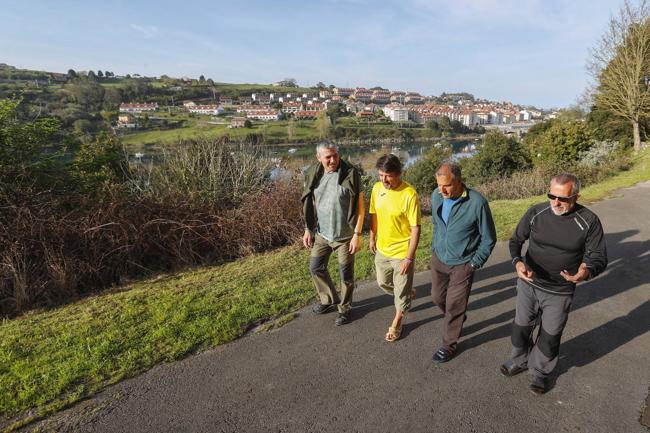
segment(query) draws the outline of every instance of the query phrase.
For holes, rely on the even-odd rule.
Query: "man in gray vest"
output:
[[[339,313],[335,321],[335,325],[343,325],[351,322],[351,305],[354,286],[354,254],[361,249],[361,236],[365,212],[359,172],[350,164],[340,159],[337,145],[327,141],[319,144],[316,149],[317,163],[313,164],[305,171],[304,186],[302,199],[305,230],[302,240],[305,247],[311,249],[309,269],[319,297],[319,302],[313,306],[312,311],[318,315],[331,311],[337,307]],[[329,258],[333,252],[337,252],[341,286],[339,295],[327,269]]]

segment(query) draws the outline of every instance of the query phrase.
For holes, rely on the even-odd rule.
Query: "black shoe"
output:
[[[545,394],[548,390],[548,384],[546,379],[542,377],[538,376],[533,376],[530,384],[530,388],[533,393],[538,394]]]
[[[351,322],[351,316],[350,312],[345,312],[347,313],[339,313],[337,319],[336,317],[335,322],[334,322],[336,326],[339,326],[347,324]]]
[[[438,363],[443,363],[448,361],[452,359],[454,355],[454,353],[450,350],[444,347],[440,347],[434,354],[432,358],[433,362]]]
[[[514,376],[518,374],[527,370],[527,367],[513,364],[515,363],[511,360],[504,362],[500,367],[500,371],[503,376],[510,377]]]
[[[336,304],[324,304],[316,303],[312,308],[312,312],[316,314],[323,314],[332,311],[336,306]]]

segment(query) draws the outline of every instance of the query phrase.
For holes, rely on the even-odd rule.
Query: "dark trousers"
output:
[[[443,323],[442,346],[454,352],[461,334],[471,287],[473,281],[474,271],[469,262],[464,264],[456,265],[447,265],[441,262],[433,251],[431,263],[432,287],[431,293],[433,302],[438,306],[444,315]]]
[[[573,295],[556,295],[537,289],[521,279],[517,279],[517,290],[516,314],[513,322],[511,340],[512,345],[511,358],[516,365],[527,366],[531,374],[535,376],[544,377],[551,373],[557,364],[561,337],[566,324],[573,299]],[[539,330],[537,338],[533,340],[533,330],[539,323]]]

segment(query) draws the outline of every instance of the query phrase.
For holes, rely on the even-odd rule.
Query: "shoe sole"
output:
[[[542,388],[530,386],[530,390],[533,394],[538,395],[542,395],[548,392],[548,390]]]
[[[512,377],[517,375],[527,370],[528,369],[517,367],[518,368],[511,370],[513,371],[508,371],[504,366],[500,366],[500,373],[505,377]]]

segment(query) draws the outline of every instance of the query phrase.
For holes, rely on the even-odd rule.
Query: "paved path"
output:
[[[418,296],[401,340],[393,345],[382,340],[392,314],[392,301],[370,281],[359,287],[355,302],[355,322],[342,328],[333,326],[334,314],[315,316],[306,309],[300,311],[298,318],[275,332],[254,335],[172,364],[161,365],[134,379],[123,382],[47,421],[47,430],[85,432],[539,432],[647,432],[640,422],[650,381],[650,182],[617,192],[614,198],[589,206],[603,219],[611,263],[605,275],[580,285],[563,339],[555,389],[540,397],[529,392],[527,374],[505,379],[496,370],[509,351],[509,326],[514,315],[514,278],[505,243],[499,243],[486,267],[478,272],[458,357],[445,365],[434,365],[430,358],[441,337],[441,316],[429,299],[429,274],[424,272],[416,276]]]

